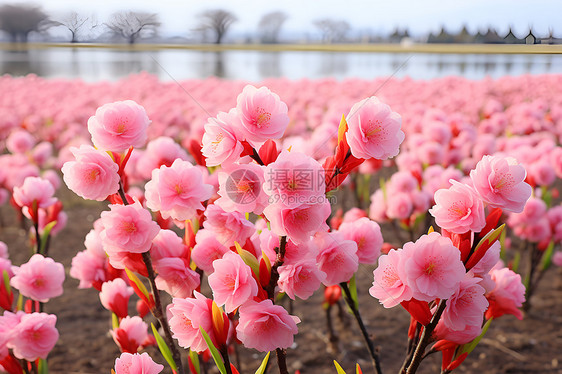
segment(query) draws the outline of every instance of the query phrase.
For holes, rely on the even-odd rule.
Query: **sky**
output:
[[[238,20],[232,27],[232,35],[249,35],[255,31],[262,15],[270,11],[283,10],[289,17],[283,28],[285,33],[308,35],[312,37],[318,33],[312,24],[314,20],[325,18],[346,20],[357,33],[367,29],[382,34],[391,32],[397,27],[403,28],[407,27],[412,35],[425,35],[431,31],[436,32],[443,26],[452,32],[458,31],[464,24],[472,32],[492,26],[501,34],[506,33],[509,27],[513,28],[517,36],[525,36],[531,26],[535,34],[546,35],[551,27],[557,35],[562,35],[562,0],[385,0],[226,0],[44,0],[31,2],[40,6],[55,18],[71,11],[76,11],[81,14],[94,14],[102,24],[112,12],[123,10],[134,10],[158,13],[162,24],[160,32],[162,36],[181,36],[188,37],[193,29],[197,27],[197,15],[208,9],[228,9],[237,16]],[[0,0],[0,4],[27,2],[20,0]]]

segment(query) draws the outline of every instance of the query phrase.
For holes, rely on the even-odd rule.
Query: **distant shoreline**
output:
[[[205,52],[238,51],[281,52],[287,51],[336,52],[348,53],[352,52],[363,53],[428,53],[451,54],[562,54],[562,45],[533,44],[535,45],[518,44],[423,44],[410,43],[398,44],[219,44],[154,44],[140,43],[132,45],[124,44],[94,43],[10,43],[2,42],[0,46],[0,50],[15,51],[38,49],[61,48],[108,49],[127,51],[181,50],[188,50]]]

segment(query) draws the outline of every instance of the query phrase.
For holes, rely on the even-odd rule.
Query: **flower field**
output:
[[[75,80],[0,77],[0,121],[0,270],[5,281],[0,285],[0,368],[9,373],[107,372],[126,373],[190,372],[255,373],[271,372],[290,373],[373,372],[428,373],[471,372],[498,373],[562,372],[558,359],[562,318],[562,198],[562,75],[534,75],[475,81],[454,77],[425,81],[407,79],[289,81],[277,78],[257,83],[212,79],[165,83],[145,73],[116,82],[87,83]]]

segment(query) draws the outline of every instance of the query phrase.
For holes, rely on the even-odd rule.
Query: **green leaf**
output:
[[[426,213],[421,213],[416,216],[413,226],[413,230],[418,228],[420,224],[424,221],[426,217]]]
[[[336,368],[338,374],[346,374],[346,373],[337,361],[334,360],[333,362]]]
[[[490,318],[485,324],[482,329],[482,333],[471,342],[463,345],[459,351],[460,352],[458,356],[457,357],[464,353],[470,354],[475,348],[481,340],[486,333],[493,319],[494,318]]]
[[[41,237],[41,247],[39,248],[39,252],[40,254],[44,253],[48,240],[47,240],[53,227],[57,224],[57,221],[52,221],[45,226],[43,230],[43,233]]]
[[[551,265],[551,261],[554,251],[554,241],[551,240],[547,248],[543,254],[542,260],[541,263],[542,271],[543,271],[547,270],[550,266]]]
[[[48,374],[48,365],[46,360],[41,358],[41,359],[38,360],[38,364],[37,368],[38,370],[38,374]]]
[[[127,268],[125,268],[126,273],[129,279],[134,283],[147,299],[149,299],[150,295],[150,294],[145,286],[135,274]]]
[[[255,275],[259,277],[259,263],[257,259],[253,254],[248,251],[244,250],[240,245],[239,243],[235,242],[235,247],[237,251],[237,252],[245,263],[247,265],[254,271]]]
[[[112,327],[113,329],[117,329],[119,326],[119,321],[117,315],[114,313],[112,313]]]
[[[349,283],[349,288],[352,300],[353,300],[355,307],[355,309],[358,309],[358,297],[357,292],[356,275],[354,274]]]
[[[261,364],[257,370],[256,370],[255,374],[264,374],[266,369],[268,360],[271,352],[268,352],[266,356],[264,358]]]
[[[189,352],[189,356],[194,367],[196,371],[196,374],[200,374],[200,369],[199,358],[198,353],[190,349]]]
[[[211,340],[209,336],[201,326],[199,328],[202,335],[207,344],[208,347],[215,362],[215,363],[221,374],[226,374],[226,370],[220,354],[218,350],[214,345]]]
[[[23,310],[23,295],[20,293],[18,297],[17,303],[16,310],[19,311]]]
[[[5,289],[6,290],[8,295],[11,294],[10,279],[7,270],[3,270],[3,272],[2,272]]]
[[[166,361],[172,369],[172,370],[177,371],[177,367],[176,363],[175,363],[171,352],[169,348],[164,340],[158,332],[153,323],[151,323],[151,325],[152,331],[157,343],[159,349],[162,355]]]
[[[516,252],[512,263],[512,270],[517,273],[518,271],[519,266],[520,262],[521,256],[520,252]]]
[[[386,183],[385,179],[381,177],[379,180],[380,188],[383,192],[383,196],[385,201],[387,200],[387,196]]]

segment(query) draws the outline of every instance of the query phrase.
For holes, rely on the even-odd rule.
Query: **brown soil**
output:
[[[64,294],[46,304],[46,312],[57,314],[60,339],[49,357],[50,373],[109,373],[120,351],[108,334],[110,327],[110,313],[100,305],[98,294],[94,289],[82,290],[77,288],[78,282],[68,275],[72,257],[79,251],[83,250],[83,239],[105,204],[85,201],[65,191],[65,209],[69,217],[68,225],[51,243],[50,255],[57,261],[62,262],[67,270]],[[489,331],[481,343],[456,372],[465,373],[562,373],[562,268],[549,269],[532,301],[534,306],[521,322],[512,316],[505,316],[493,322]],[[367,352],[356,324],[349,314],[342,320],[338,319],[336,307],[333,312],[339,343],[331,346],[327,344],[325,311],[321,307],[323,295],[320,291],[308,300],[294,302],[294,314],[301,318],[294,348],[288,350],[288,362],[291,373],[298,369],[303,373],[336,373],[332,360],[337,360],[348,373],[354,373],[353,365],[358,362],[365,373],[373,372]],[[400,306],[388,311],[367,293],[372,281],[372,267],[361,267],[358,276],[361,312],[366,322],[368,330],[375,338],[376,345],[380,346],[380,355],[384,373],[397,373],[404,357],[409,316]],[[20,228],[12,208],[5,205],[0,211],[3,223],[0,229],[0,239],[8,244],[11,258],[15,266],[25,262],[29,256],[27,231]],[[264,354],[240,349],[240,373],[254,373]],[[418,373],[439,373],[440,353],[425,359]],[[158,362],[165,363],[159,353],[150,348],[149,353]],[[269,373],[277,372],[273,355]],[[213,364],[209,364],[209,372],[216,372]],[[132,300],[129,311],[134,310]],[[387,241],[392,238],[384,236]]]

